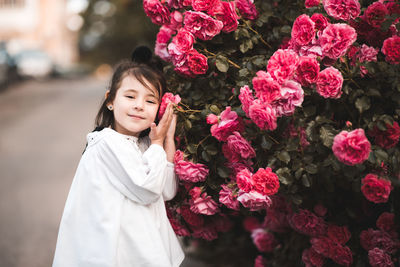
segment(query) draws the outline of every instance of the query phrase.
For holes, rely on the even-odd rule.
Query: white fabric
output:
[[[172,267],[179,266],[183,260],[184,255],[176,236],[167,218],[164,201],[172,199],[175,195],[177,190],[177,182],[174,172],[173,164],[166,161],[166,154],[162,147],[154,144],[150,146],[150,139],[144,138],[139,140],[135,137],[123,135],[109,128],[105,128],[101,131],[88,134],[88,145],[81,159],[71,186],[60,225],[54,260],[53,267],[128,267],[132,266],[145,267]]]

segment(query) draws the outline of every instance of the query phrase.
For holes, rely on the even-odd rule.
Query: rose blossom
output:
[[[226,141],[227,143],[223,145],[223,151],[226,158],[231,162],[238,162],[252,158],[256,156],[255,152],[253,148],[247,140],[242,137],[239,133],[235,131],[228,137]]]
[[[219,193],[219,202],[223,204],[229,208],[235,210],[239,210],[239,203],[237,199],[237,197],[233,192],[233,191],[228,185],[222,184],[221,186],[222,188]]]
[[[316,251],[319,254],[325,256],[323,257],[332,258],[333,256],[333,252],[335,244],[331,239],[325,236],[321,236],[313,238],[312,239],[311,237],[310,242],[312,245],[312,249]]]
[[[340,97],[342,93],[343,77],[340,71],[333,67],[328,67],[319,73],[318,76],[316,83],[316,88],[318,93],[325,98],[340,98]]]
[[[326,235],[328,237],[333,241],[339,244],[343,245],[348,242],[351,236],[351,234],[347,227],[345,226],[339,226],[331,224],[329,226],[328,224]]]
[[[371,145],[366,137],[363,129],[356,129],[350,132],[343,131],[334,137],[332,149],[337,159],[347,165],[352,166],[363,162],[368,159],[371,149]]]
[[[378,228],[388,233],[392,234],[392,236],[396,236],[396,226],[394,220],[395,215],[392,213],[387,212],[383,212],[379,217],[377,220],[376,224]]]
[[[378,177],[377,175],[371,174],[367,174],[362,180],[362,185],[361,190],[364,196],[370,201],[376,203],[385,203],[388,201],[390,193],[392,188],[390,180],[383,179]]]
[[[369,25],[370,25],[375,28],[380,28],[381,24],[385,21],[386,17],[389,13],[387,9],[384,4],[378,1],[377,1],[368,6],[364,13],[364,16]]]
[[[173,218],[168,218],[171,225],[171,226],[176,234],[176,235],[181,236],[190,236],[190,232],[189,231],[186,227],[179,223],[177,219]]]
[[[172,40],[172,42],[176,45],[176,49],[183,53],[187,52],[193,49],[193,45],[195,41],[195,38],[192,33],[183,28],[178,31],[178,32],[174,37]]]
[[[190,206],[191,204],[190,210],[195,213],[200,214],[209,215],[213,215],[219,212],[218,204],[210,197],[212,196],[208,196],[206,192],[205,192],[198,196],[194,196],[190,201]]]
[[[229,219],[227,215],[223,214],[219,214],[215,216],[212,216],[211,219],[211,223],[216,230],[216,231],[221,232],[227,232],[231,230],[233,226],[233,224],[231,220]]]
[[[274,80],[269,73],[268,73],[264,71],[258,71],[252,81],[254,89],[256,92],[256,96],[263,102],[269,104],[276,100],[280,98],[281,94],[280,93],[280,87],[279,83]]]
[[[247,193],[253,190],[254,184],[252,177],[253,174],[246,168],[238,172],[236,176],[236,182],[238,186],[238,188]]]
[[[255,229],[263,227],[259,221],[256,217],[248,216],[243,221],[243,226],[246,231],[251,232]]]
[[[291,207],[286,201],[283,197],[276,194],[276,195],[271,196],[272,205],[267,208],[267,214],[264,219],[263,226],[271,230],[272,231],[282,233],[287,231],[290,225],[289,226],[288,218],[292,212]]]
[[[209,171],[204,164],[197,163],[197,164],[187,161],[186,162],[183,158],[183,154],[184,153],[179,150],[177,150],[174,156],[175,171],[179,178],[184,181],[193,182],[205,181]]]
[[[352,252],[349,247],[345,246],[342,246],[338,244],[335,244],[332,249],[332,252],[333,254],[331,258],[332,260],[340,265],[346,266],[350,266],[353,262],[353,257]]]
[[[159,31],[157,34],[154,53],[162,59],[169,62],[171,59],[171,57],[167,49],[167,45],[172,36],[174,32],[174,31],[164,25],[162,26],[161,26]]]
[[[308,86],[317,81],[318,75],[320,71],[320,67],[318,61],[313,57],[300,57],[298,67],[297,65],[296,74],[296,79],[304,86]]]
[[[261,168],[252,176],[253,183],[254,185],[254,189],[260,193],[269,196],[276,194],[278,192],[280,185],[278,176],[274,173],[272,171],[269,167],[265,169]]]
[[[360,14],[360,4],[358,0],[323,0],[322,2],[325,10],[327,14],[339,20],[340,19],[347,21],[354,19]]]
[[[152,22],[155,24],[161,25],[166,24],[170,21],[170,13],[167,7],[166,7],[158,0],[143,0],[143,7],[145,12],[147,16],[151,18]]]
[[[254,100],[254,98],[252,92],[253,91],[249,88],[250,87],[246,85],[242,87],[241,86],[239,97],[238,97],[242,104],[242,108],[243,110],[249,118],[249,109]]]
[[[365,230],[360,233],[360,243],[363,248],[368,251],[376,247],[381,249],[390,254],[394,254],[398,249],[399,245],[399,241],[392,238],[389,233],[386,232],[381,230],[374,230],[370,228],[367,230]]]
[[[232,111],[230,106],[227,106],[225,110],[221,112],[220,116],[218,117],[220,118],[218,124],[213,124],[210,130],[213,137],[214,136],[217,140],[222,141],[226,141],[228,137],[232,132],[236,131],[240,132],[243,130],[243,126],[241,121],[236,112]]]
[[[387,39],[383,42],[383,45],[381,50],[384,55],[386,56],[385,59],[388,62],[392,64],[399,64],[400,62],[400,36],[394,36]]]
[[[186,6],[190,6],[192,1],[193,0],[168,0],[167,3],[170,8],[179,9],[180,9]]]
[[[292,215],[289,221],[293,229],[303,234],[311,236],[316,236],[323,235],[326,231],[326,225],[323,219],[317,216],[308,210],[304,209],[300,209],[299,212]]]
[[[329,24],[323,31],[319,39],[322,49],[323,54],[328,57],[332,59],[336,59],[344,55],[349,47],[355,42],[357,38],[357,34],[354,28],[346,24],[342,24],[338,23],[339,24]]]
[[[176,10],[172,12],[171,11],[170,18],[170,23],[166,25],[169,27],[169,28],[175,31],[175,30],[179,30],[182,27],[183,17],[182,13]]]
[[[370,47],[364,44],[361,47],[361,48],[358,53],[357,57],[360,62],[372,62],[370,61],[376,62],[377,60],[377,55],[379,51],[380,50],[373,47]]]
[[[374,126],[373,130],[369,132],[369,136],[370,135],[375,138],[374,139],[375,143],[379,146],[386,149],[394,147],[398,142],[400,137],[400,128],[398,123],[394,122],[392,126],[388,123],[386,123],[386,131],[382,131],[376,126]]]
[[[266,231],[262,228],[258,228],[253,230],[251,235],[253,242],[257,248],[260,252],[272,252],[277,245],[278,244],[274,236],[271,232]]]
[[[193,213],[190,209],[190,206],[186,205],[182,205],[179,209],[179,212],[184,219],[187,223],[193,226],[199,227],[203,225],[204,223],[204,219],[201,215]]]
[[[214,114],[209,114],[206,119],[207,124],[212,124],[210,125],[218,123],[218,116],[217,116]]]
[[[384,250],[378,248],[374,248],[368,251],[368,257],[371,267],[394,267],[394,264],[391,258]]]
[[[238,26],[238,21],[239,17],[236,12],[235,3],[235,2],[216,1],[218,2],[212,10],[211,15],[215,16],[219,21],[222,21],[223,25],[224,25],[222,31],[228,33],[236,30]]]
[[[235,0],[236,7],[237,7],[242,17],[246,19],[253,20],[257,19],[258,17],[258,13],[256,8],[254,4],[254,0]]]
[[[315,24],[310,18],[308,15],[303,14],[296,18],[296,19],[293,24],[291,35],[292,39],[295,42],[299,45],[305,45],[309,44],[314,37],[315,35]]]
[[[306,8],[310,8],[316,6],[318,6],[320,2],[320,0],[306,0],[305,2],[305,6]]]
[[[292,50],[288,49],[283,50],[279,48],[271,57],[268,62],[267,69],[270,74],[278,83],[282,84],[286,80],[292,77],[297,66],[299,59],[298,55]]]
[[[207,72],[208,66],[207,61],[207,57],[202,54],[198,53],[195,49],[193,49],[187,52],[187,54],[186,59],[188,63],[189,68],[192,73],[196,75],[204,74]]]
[[[214,19],[208,15],[202,12],[186,11],[184,15],[185,15],[184,22],[184,27],[198,38],[202,40],[211,40],[215,36],[220,33],[223,27],[223,23],[221,21]]]
[[[168,92],[163,95],[159,109],[158,117],[160,120],[165,112],[168,103],[172,103],[176,105],[180,103],[181,99],[181,98],[178,94],[174,95],[172,93]]]
[[[254,265],[254,267],[266,267],[268,266],[268,262],[267,261],[262,255],[258,255],[255,260]]]
[[[251,191],[247,193],[243,191],[240,190],[239,193],[238,200],[245,208],[249,208],[250,211],[256,211],[262,209],[264,209],[271,205],[271,200],[268,196],[260,194],[259,192],[255,191]]]
[[[207,11],[213,7],[216,4],[217,0],[192,0],[192,6],[195,11]]]
[[[329,23],[328,19],[323,15],[319,13],[315,13],[311,16],[311,20],[315,23],[315,28],[320,31],[321,31],[326,28],[326,27]]]
[[[280,91],[281,95],[280,99],[273,103],[272,106],[276,112],[276,116],[289,116],[293,114],[295,110],[295,107],[299,107],[303,103],[304,97],[304,92],[300,84],[292,80],[288,80],[283,83]]]
[[[311,266],[321,267],[323,266],[325,262],[325,258],[321,255],[316,252],[313,248],[308,248],[310,249],[305,249],[302,254],[302,260],[304,264],[305,262],[306,267],[313,267]]]
[[[218,238],[218,234],[216,229],[215,228],[212,224],[206,224],[202,226],[194,228],[195,227],[191,227],[193,231],[193,237],[197,238],[201,238],[208,241],[214,240]]]
[[[249,109],[249,116],[251,119],[260,129],[265,130],[275,130],[277,126],[277,121],[275,108],[274,110],[271,105],[261,103],[259,99],[256,99],[252,104]]]

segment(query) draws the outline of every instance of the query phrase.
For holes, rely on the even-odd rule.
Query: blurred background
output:
[[[51,266],[56,242],[59,224],[69,189],[77,166],[86,142],[86,134],[93,129],[95,115],[106,90],[113,64],[129,56],[134,47],[139,44],[146,44],[153,48],[158,28],[146,17],[140,0],[0,0],[0,180],[0,266],[11,267],[15,266],[34,267]],[[188,260],[184,266],[197,266],[196,262]]]

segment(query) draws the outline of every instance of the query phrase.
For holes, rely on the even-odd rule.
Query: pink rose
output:
[[[235,2],[232,2],[218,1],[218,4],[216,4],[212,11],[212,15],[216,17],[219,21],[222,21],[224,26],[223,27],[222,31],[228,33],[236,30],[238,26],[238,21],[239,17],[236,12]]]
[[[343,77],[340,71],[333,67],[328,67],[319,73],[316,84],[317,86],[317,92],[322,96],[325,98],[340,98],[340,97],[342,93]]]
[[[374,139],[375,143],[379,146],[386,149],[394,147],[398,143],[400,136],[400,128],[398,123],[394,122],[391,126],[388,122],[386,125],[386,131],[384,131],[380,130],[377,126],[374,126],[373,130],[369,131],[369,135],[370,135],[375,138]]]
[[[280,99],[274,102],[272,105],[276,112],[276,116],[289,116],[293,114],[295,110],[295,107],[299,107],[303,103],[304,97],[304,92],[300,84],[292,80],[288,80],[283,83],[280,91],[281,95]]]
[[[371,267],[394,267],[394,264],[391,258],[384,250],[378,248],[374,248],[368,251],[368,257]]]
[[[338,134],[334,138],[332,149],[337,159],[347,165],[352,166],[363,162],[368,159],[371,149],[371,145],[366,137],[363,129],[356,129],[350,132],[343,131]]]
[[[305,0],[305,7],[308,8],[314,7],[319,5],[320,1],[321,0]]]
[[[262,228],[258,228],[258,229],[253,230],[251,235],[253,242],[257,248],[260,252],[272,252],[278,244],[274,236],[271,232],[266,231]]]
[[[379,229],[388,233],[395,237],[397,236],[396,229],[396,225],[394,221],[394,217],[395,217],[394,213],[384,212],[378,217],[376,224]]]
[[[167,7],[166,7],[158,0],[143,0],[143,7],[145,12],[147,16],[151,18],[152,22],[159,25],[168,24],[170,20],[170,13]]]
[[[255,211],[259,210],[264,209],[271,205],[271,200],[268,196],[260,194],[259,192],[255,191],[251,191],[247,193],[243,191],[240,190],[239,193],[238,200],[244,207],[249,209],[251,211]]]
[[[243,226],[246,231],[251,232],[256,229],[259,228],[263,227],[262,226],[258,219],[256,217],[248,216],[243,221]]]
[[[314,83],[316,82],[320,69],[320,67],[318,61],[313,57],[300,57],[298,67],[297,65],[296,74],[296,79],[304,86],[309,86]]]
[[[399,247],[399,242],[397,239],[393,239],[390,234],[384,231],[380,230],[374,230],[370,228],[369,229],[361,232],[360,237],[360,243],[363,248],[368,251],[374,248],[379,248],[383,250],[387,253],[391,254],[395,254]]]
[[[188,52],[187,53],[187,60],[189,68],[191,72],[192,73],[196,75],[204,74],[208,71],[207,57],[202,54],[198,53],[195,49],[193,49]]]
[[[240,89],[239,100],[241,101],[243,110],[249,118],[249,109],[254,100],[253,93],[252,95],[252,90],[246,85],[241,88]]]
[[[279,49],[272,55],[268,62],[267,70],[270,74],[278,83],[282,84],[285,80],[290,79],[296,70],[299,59],[298,55],[292,50],[288,49],[283,50]]]
[[[347,21],[354,19],[358,17],[360,13],[360,4],[358,0],[323,0],[322,2],[325,10],[329,16],[331,16],[337,20],[341,19]]]
[[[190,209],[190,206],[186,205],[183,205],[179,208],[179,212],[180,214],[184,219],[187,223],[193,226],[199,227],[203,225],[204,225],[204,219],[201,215],[193,213]]]
[[[365,197],[370,201],[376,203],[385,203],[388,201],[390,193],[392,188],[390,180],[388,180],[380,178],[376,175],[372,174],[367,174],[362,180],[362,185],[361,190]]]
[[[237,7],[242,17],[246,19],[253,20],[257,19],[258,17],[258,13],[253,0],[235,0],[236,7]]]
[[[327,18],[321,14],[317,13],[315,13],[311,16],[311,20],[315,23],[315,28],[320,31],[324,30],[327,26],[328,26],[329,22]]]
[[[202,164],[198,163],[198,164],[183,160],[183,153],[179,150],[177,150],[175,154],[174,160],[175,166],[175,171],[179,178],[183,181],[191,182],[195,183],[196,182],[205,181],[209,171],[204,164]]]
[[[308,15],[303,14],[296,18],[293,25],[291,34],[292,40],[298,44],[299,45],[305,45],[309,44],[314,37],[315,35],[315,24],[310,18]]]
[[[172,36],[174,32],[173,30],[163,25],[162,27],[161,25],[159,32],[158,32],[156,41],[155,46],[155,54],[165,61],[171,61],[171,57],[167,49],[167,45]]]
[[[227,143],[223,145],[225,147],[224,152],[224,154],[228,160],[231,162],[240,162],[247,159],[254,158],[256,155],[254,150],[250,143],[240,135],[240,133],[235,131],[228,137],[226,141]],[[226,151],[227,155],[225,155]]]
[[[165,112],[168,103],[172,103],[176,105],[180,103],[181,99],[179,95],[178,94],[174,95],[172,93],[168,92],[163,95],[159,109],[158,117],[160,120]]]
[[[333,254],[331,258],[332,260],[340,265],[346,266],[350,266],[353,262],[353,259],[352,252],[349,247],[345,246],[342,246],[338,244],[335,244],[333,247]]]
[[[170,18],[170,22],[167,26],[173,30],[178,30],[182,27],[183,17],[182,13],[176,10],[172,12],[171,11]]]
[[[290,226],[288,219],[292,211],[289,205],[282,196],[276,195],[271,196],[272,205],[267,208],[267,214],[264,219],[263,226],[271,230],[272,231],[282,233],[287,231]]]
[[[384,4],[378,1],[377,1],[368,6],[368,7],[365,11],[364,15],[366,20],[368,24],[375,28],[380,28],[381,24],[385,21],[386,17],[389,13],[389,12]]]
[[[328,237],[333,241],[337,243],[342,245],[346,244],[349,240],[351,236],[351,234],[347,227],[345,226],[339,226],[331,224],[329,226],[328,224],[326,235]]]
[[[258,170],[252,177],[253,182],[253,186],[256,191],[262,194],[269,196],[276,194],[278,192],[280,185],[278,176],[268,167],[267,169],[259,168]]]
[[[385,60],[389,63],[394,64],[399,64],[400,62],[400,36],[394,36],[385,40],[383,43],[382,49],[382,53],[386,56]]]
[[[222,184],[221,186],[222,188],[219,193],[219,202],[223,204],[229,208],[235,210],[239,210],[239,203],[237,199],[237,195],[234,194],[233,189],[230,188],[229,185]]]
[[[326,56],[332,59],[336,59],[344,55],[349,47],[355,42],[357,38],[357,34],[354,28],[346,24],[342,24],[330,24],[323,30],[322,34],[319,39],[324,56]]]
[[[173,218],[169,218],[169,221],[173,230],[174,230],[175,234],[179,236],[190,236],[190,233],[188,229],[180,223],[179,222],[177,219]]]
[[[268,263],[266,259],[261,255],[260,255],[258,256],[257,256],[254,263],[254,267],[267,267],[268,265]]]
[[[186,6],[190,6],[192,0],[168,0],[167,3],[170,8],[176,9],[180,9]]]
[[[211,40],[215,36],[220,33],[223,27],[223,23],[217,20],[202,12],[185,11],[185,15],[184,22],[184,27],[198,38],[202,40]]]
[[[377,55],[379,51],[380,50],[373,47],[370,47],[364,44],[361,47],[361,48],[358,53],[357,57],[360,62],[372,62],[370,61],[376,62],[377,60]]]
[[[231,107],[227,106],[225,110],[221,113],[219,117],[220,117],[218,124],[214,124],[211,128],[211,132],[212,136],[213,136],[220,141],[226,141],[228,137],[232,132],[236,131],[240,132],[243,130],[243,126],[236,112],[232,111],[231,112]]]
[[[280,98],[281,94],[280,93],[280,87],[279,83],[274,80],[269,73],[268,73],[264,71],[258,71],[252,81],[253,85],[254,88],[256,92],[256,96],[263,102],[269,104],[276,100]]]
[[[323,256],[328,258],[332,258],[334,255],[334,250],[335,244],[332,240],[325,236],[320,236],[318,237],[312,238],[311,237],[310,242],[312,245],[312,249],[319,254]]]
[[[174,37],[172,41],[176,46],[176,49],[183,53],[187,52],[193,49],[193,45],[195,41],[195,38],[192,33],[183,28],[178,31],[178,33]]]
[[[236,174],[236,181],[238,188],[247,193],[253,190],[254,184],[252,177],[253,174],[246,168],[244,168]]]
[[[213,215],[220,211],[217,203],[209,196],[205,192],[200,195],[200,196],[196,198],[192,198],[190,201],[190,206],[191,204],[190,210],[195,213],[200,214],[209,215]]]
[[[218,122],[218,116],[217,116],[214,114],[209,114],[206,119],[207,124],[217,124]]]
[[[324,257],[316,252],[313,248],[308,248],[310,249],[305,249],[302,254],[302,261],[305,263],[306,267],[313,267],[311,266],[321,267],[324,265],[325,261],[325,257]]]
[[[277,121],[275,108],[274,110],[271,105],[261,103],[260,100],[255,100],[252,104],[249,109],[249,116],[251,119],[260,129],[265,130],[275,130],[277,126]]]
[[[192,0],[192,6],[195,11],[207,11],[214,7],[215,3],[216,5],[217,0]]]
[[[323,217],[327,214],[327,209],[324,205],[320,204],[318,204],[314,206],[313,210],[318,216]]]
[[[193,233],[193,237],[197,238],[201,238],[205,240],[210,241],[214,240],[218,238],[218,234],[216,229],[215,229],[214,225],[210,224],[209,224],[202,225],[204,226],[193,228],[192,226]]]
[[[304,209],[300,209],[299,212],[292,215],[289,221],[292,228],[300,233],[311,236],[318,236],[323,235],[326,231],[327,226],[326,225],[323,219],[317,216],[313,213],[308,210]]]

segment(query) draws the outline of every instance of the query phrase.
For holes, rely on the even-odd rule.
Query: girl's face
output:
[[[150,90],[138,81],[135,77],[129,75],[122,79],[121,85],[117,90],[115,98],[112,103],[115,123],[115,130],[122,134],[138,137],[141,132],[146,129],[149,128],[154,121],[156,117],[159,105],[159,97],[156,89],[146,80],[147,85],[154,90]]]

